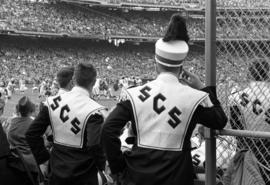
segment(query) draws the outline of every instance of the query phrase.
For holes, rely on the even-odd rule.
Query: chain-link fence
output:
[[[269,1],[260,1],[246,0],[234,1],[230,0],[224,1],[218,0],[217,5],[227,2],[226,4],[231,4],[230,8],[227,6],[218,6],[216,19],[217,27],[217,86],[218,96],[229,118],[228,128],[255,131],[270,131],[270,82],[269,78],[270,74],[270,10]],[[225,172],[234,155],[225,155],[228,153],[235,153],[242,149],[246,149],[252,151],[257,161],[259,171],[266,184],[270,182],[270,141],[266,139],[257,139],[241,137],[218,136],[217,141],[217,161],[224,161],[216,165],[223,172]]]

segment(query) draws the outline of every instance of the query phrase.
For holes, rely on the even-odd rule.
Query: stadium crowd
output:
[[[11,78],[19,79],[21,78],[25,79],[27,83],[31,84],[40,83],[47,78],[52,82],[56,72],[62,66],[74,65],[80,62],[90,62],[94,64],[98,71],[98,76],[107,80],[109,84],[113,84],[117,80],[123,77],[138,77],[141,79],[151,79],[155,78],[154,61],[154,56],[150,54],[153,48],[148,46],[144,47],[131,45],[128,47],[116,47],[111,44],[105,43],[93,43],[87,48],[62,48],[51,46],[46,47],[30,46],[18,47],[6,46],[0,48],[0,61],[2,65],[0,71],[1,81],[5,81],[6,85]],[[239,75],[235,70],[241,70],[240,75],[245,73],[245,62],[242,58],[237,59],[233,57],[229,58],[221,55],[218,58],[218,74],[224,74],[219,77],[221,82],[226,82],[228,75],[234,81],[238,81]],[[187,57],[184,66],[192,72],[198,74],[203,81],[205,79],[204,62],[205,58],[202,48],[194,46]],[[105,53],[104,48],[106,48]]]
[[[152,49],[150,48],[146,49],[139,46],[131,46],[130,49],[118,48],[114,46],[106,44],[91,44],[91,47],[86,49],[78,48],[72,48],[68,49],[64,48],[54,48],[53,46],[45,48],[33,47],[1,47],[0,62],[4,65],[0,70],[0,76],[5,78],[0,79],[0,84],[3,80],[6,83],[13,78],[18,82],[21,77],[31,83],[39,83],[44,80],[48,83],[53,83],[56,72],[63,66],[73,66],[81,62],[90,62],[97,66],[98,74],[99,78],[107,79],[108,82],[113,83],[117,81],[121,77],[129,77],[133,76],[143,78],[153,78],[155,77],[153,56],[150,54]],[[218,56],[217,72],[219,81],[218,84],[223,85],[228,84],[228,80],[240,82],[240,78],[245,81],[246,66],[247,61],[234,57],[231,58]],[[185,68],[194,73],[199,74],[202,80],[205,79],[204,60],[203,50],[192,47],[190,52],[184,64]],[[226,97],[222,94],[221,100]],[[228,90],[223,88],[223,91]],[[232,88],[227,86],[226,86],[226,88]]]
[[[156,37],[163,35],[166,29],[166,25],[172,13],[160,12],[157,17],[156,12],[147,12],[143,11],[124,13],[120,11],[111,11],[103,9],[88,9],[65,4],[51,4],[39,2],[32,2],[17,0],[12,1],[8,0],[3,0],[0,10],[0,30],[15,30],[22,31],[45,32],[84,36],[93,36],[108,37],[112,35],[139,36]],[[240,39],[251,38],[256,39],[269,38],[270,28],[268,24],[270,18],[264,15],[264,19],[254,19],[254,21],[250,21],[253,15],[246,15],[241,18],[237,16],[237,19],[229,16],[225,20],[222,16],[218,19],[217,30],[217,37],[221,39],[226,38]],[[204,19],[190,18],[187,21],[190,32],[190,37],[194,39],[199,38],[204,38],[205,31],[204,30]]]
[[[96,67],[100,77],[110,79],[110,81],[114,81],[124,76],[137,76],[141,78],[153,78],[154,72],[153,57],[146,51],[139,49],[120,49],[110,45],[106,44],[101,46],[94,45],[93,47],[86,49],[80,49],[42,48],[27,47],[25,48],[17,48],[7,47],[1,48],[1,54],[0,58],[2,66],[0,70],[0,76],[5,78],[6,83],[11,78],[19,79],[17,78],[23,77],[30,83],[40,82],[46,78],[53,79],[57,70],[62,66],[74,65],[80,62],[92,62]],[[105,53],[104,51],[104,47],[108,47]],[[125,70],[121,69],[125,68]]]
[[[203,3],[199,0],[168,0],[164,1],[160,0],[108,0],[105,2],[116,4],[124,3],[137,4],[143,4],[141,5],[148,4],[156,5],[173,6],[189,6],[195,8],[200,8],[202,4]]]
[[[149,47],[127,45],[124,47],[115,47],[108,43],[103,42],[101,43],[91,44],[86,48],[80,48],[68,47],[61,48],[54,46],[41,47],[21,45],[22,46],[6,46],[4,45],[0,47],[0,60],[2,67],[0,70],[0,80],[1,86],[7,84],[8,87],[13,86],[14,81],[20,81],[20,84],[25,84],[20,80],[24,80],[32,84],[41,84],[41,90],[43,87],[43,82],[53,86],[58,70],[64,66],[77,66],[74,75],[75,82],[77,86],[74,90],[88,97],[88,99],[96,77],[92,78],[91,76],[93,68],[88,64],[81,63],[91,63],[97,69],[98,77],[104,79],[109,84],[115,84],[115,82],[124,81],[126,77],[130,79],[153,79],[155,76],[153,48]],[[224,76],[219,76],[219,80],[218,84],[226,83],[230,80],[239,82],[239,78],[246,78],[241,74],[245,74],[245,63],[250,62],[233,56],[231,59],[218,54],[217,58],[218,62],[217,71]],[[197,46],[190,46],[189,56],[185,59],[184,68],[191,72],[198,74],[201,79],[205,79],[204,60],[203,47]],[[9,124],[13,122],[16,123],[27,118],[27,123],[35,111],[34,107],[31,102],[27,97],[23,97],[18,103],[16,107],[17,115]],[[59,107],[58,103],[62,101],[60,97],[66,97],[66,100],[71,101],[70,105],[74,105],[78,102],[67,95],[53,97],[48,99],[48,105],[40,111],[46,119],[51,116],[48,111],[54,111]],[[52,117],[63,120],[68,119],[70,118],[62,115],[65,110],[68,115],[74,116],[70,112],[68,105],[60,105],[61,110],[60,117]],[[144,29],[139,28],[138,30],[151,30],[151,26],[147,27],[148,23],[143,20],[139,15],[135,15],[131,21],[137,20],[142,23]],[[76,135],[78,131],[81,119],[79,121],[76,116],[71,122],[73,126],[71,130]],[[20,18],[25,12],[17,14],[17,10],[13,9],[14,11],[10,15],[15,15],[14,20],[19,20],[19,25],[29,20]],[[65,22],[65,15],[59,20],[59,24],[55,22],[58,28],[60,23],[64,22],[68,28],[62,30],[73,30],[73,26],[69,27],[69,24],[77,24],[76,19],[73,23]],[[205,34],[201,30],[193,29],[189,27],[190,33],[201,35]],[[33,131],[27,134],[29,145],[35,129],[40,129],[37,125]],[[242,37],[234,33],[227,32],[221,29],[220,32],[225,33],[229,36]],[[85,78],[82,76],[87,76],[90,74],[88,85],[85,85]],[[105,34],[113,34],[108,31],[114,28],[105,27]],[[46,23],[45,18],[36,20],[37,23]],[[37,146],[35,143],[38,139],[33,137],[31,146]],[[29,104],[30,108],[25,112],[23,111],[25,104]],[[245,29],[239,29],[239,33],[246,34]],[[47,128],[48,121],[41,123]],[[42,165],[44,161],[40,158],[38,163]],[[84,90],[88,88],[89,92],[86,95]],[[35,30],[35,24],[29,24]],[[39,114],[35,120],[41,120]],[[43,135],[46,129],[42,129],[44,131],[39,130]],[[87,72],[83,72],[85,68],[89,68]],[[31,148],[35,157],[40,156],[34,154],[34,150]],[[54,21],[54,17],[49,17],[49,19]],[[81,72],[79,72],[78,66],[81,66]],[[125,17],[126,22],[132,23],[126,19]],[[215,102],[220,106],[219,101]],[[28,29],[24,27],[20,30]],[[74,83],[70,79],[70,84]],[[143,89],[143,94],[147,96]],[[223,118],[224,126],[226,122]],[[48,26],[50,31],[52,27]],[[45,108],[49,109],[44,112]],[[80,17],[84,17],[81,13]],[[234,29],[238,29],[236,25]],[[70,78],[72,80],[73,73]],[[81,86],[81,90],[77,89]],[[138,28],[135,23],[135,28]],[[253,31],[254,35],[257,32]],[[37,170],[34,174],[37,175]],[[160,70],[162,68],[155,68]],[[59,148],[59,151],[63,149]],[[98,170],[104,170],[103,168]],[[18,3],[18,1],[13,2]]]
[[[144,5],[144,4],[160,5],[179,6],[183,6],[187,8],[192,8],[196,9],[197,8],[201,8],[205,7],[205,0],[158,0],[106,0],[106,2],[115,4],[126,3],[136,4],[140,4]],[[217,0],[217,6],[223,8],[223,7],[230,8],[238,7],[243,8],[243,7],[250,8],[258,8],[267,6],[269,7],[270,5],[268,1],[266,5],[264,0],[229,0],[227,1]]]

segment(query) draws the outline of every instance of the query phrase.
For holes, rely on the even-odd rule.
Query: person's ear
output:
[[[74,85],[73,80],[71,80],[68,85],[68,89],[71,90],[72,89]]]
[[[96,80],[92,81],[88,86],[88,88],[87,88],[90,94],[92,93],[93,86],[95,85]]]

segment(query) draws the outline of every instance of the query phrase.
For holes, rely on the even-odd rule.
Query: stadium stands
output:
[[[199,0],[168,0],[164,1],[160,0],[107,0],[107,2],[117,4],[124,3],[141,4],[164,5],[170,5],[179,6],[183,6],[187,4],[194,4],[199,6],[200,4],[201,6],[201,1]]]
[[[124,4],[124,5],[141,6],[148,5],[157,6],[161,5],[166,6],[176,6],[192,8],[204,8],[205,6],[205,0],[92,0],[88,1],[78,1],[81,2],[87,3],[115,4],[119,5]],[[221,0],[217,0],[217,6],[220,7],[232,8],[236,7],[249,8],[259,8],[267,6],[270,6],[270,3],[263,0],[257,0],[259,1],[254,0],[250,1],[242,0],[227,0],[225,1]],[[66,2],[70,1],[74,2],[74,0],[61,0]]]
[[[154,75],[153,57],[150,53],[148,48],[145,50],[130,46],[130,49],[119,49],[110,44],[97,44],[91,43],[92,47],[86,49],[78,48],[72,48],[68,49],[62,48],[55,48],[52,46],[48,46],[48,48],[42,48],[34,46],[20,47],[2,47],[0,59],[2,66],[0,69],[0,76],[5,78],[8,80],[13,77],[18,79],[18,76],[26,76],[28,81],[32,82],[36,80],[40,81],[46,78],[53,79],[56,73],[61,66],[74,65],[80,62],[90,62],[95,65],[99,72],[99,76],[112,79],[118,79],[122,76],[139,76],[143,78],[152,78]],[[108,69],[108,66],[113,67]]]
[[[55,34],[91,37],[99,36],[105,39],[113,35],[131,36],[158,37],[163,35],[170,17],[173,12],[158,12],[132,11],[125,13],[121,11],[112,11],[105,9],[90,9],[64,4],[52,4],[37,2],[38,3],[16,0],[12,1],[8,0],[4,0],[4,1],[0,8],[0,30],[4,31],[8,30],[29,31],[42,33],[43,32]],[[245,24],[247,19],[259,19],[255,14],[246,14],[246,15],[241,18],[233,19],[230,20],[231,26],[226,25],[227,20],[225,20],[222,16],[218,18],[217,37],[219,39],[247,39],[252,33],[252,38],[256,38],[260,39],[265,38],[269,38],[270,28],[265,26],[265,28],[255,29],[258,26],[255,24],[260,24],[260,26],[268,25],[264,23],[270,20],[269,16],[265,15],[264,19],[261,19],[252,26]],[[189,31],[191,38],[195,40],[204,38],[204,19],[202,13],[200,17],[192,18],[192,14],[187,20]],[[237,26],[240,24],[242,25],[241,27]]]
[[[65,44],[69,47],[56,46],[52,45],[41,46],[34,44],[21,45],[20,47],[16,46],[4,46],[0,47],[0,60],[2,64],[2,68],[0,68],[0,76],[5,77],[5,81],[15,76],[16,79],[21,76],[25,76],[27,81],[30,83],[43,80],[46,78],[53,79],[56,72],[61,66],[74,65],[80,62],[91,62],[98,68],[99,77],[111,79],[112,83],[123,76],[136,76],[145,79],[151,79],[155,77],[154,60],[154,56],[152,55],[153,45],[144,46],[142,45],[138,46],[129,44],[127,48],[125,44],[117,47],[107,42],[92,42],[85,46],[81,46],[77,47],[78,44]],[[226,76],[221,77],[220,81],[226,82],[228,76],[235,81],[240,77],[238,72],[240,69],[240,76],[245,73],[245,66],[244,61],[236,58],[229,60],[220,56],[218,59],[218,67],[217,65],[218,74],[226,74]],[[186,68],[195,73],[199,74],[202,80],[205,80],[204,59],[204,51],[203,47],[191,46],[191,50],[184,64]],[[70,46],[75,45],[74,48]],[[229,70],[231,73],[227,74]]]
[[[0,42],[0,82],[7,81],[12,78],[24,78],[30,83],[38,83],[45,79],[52,81],[59,68],[66,65],[74,65],[80,62],[92,62],[97,68],[99,77],[107,79],[112,84],[123,76],[135,76],[145,79],[151,79],[155,77],[153,46],[133,45],[125,41],[125,37],[145,37],[154,39],[163,35],[172,12],[168,11],[136,11],[114,8],[95,7],[89,8],[88,6],[62,3],[47,3],[55,0],[2,0],[0,8],[0,35],[19,32],[25,35],[31,35],[52,36],[52,38],[73,36],[80,38],[102,38],[109,41],[91,42],[84,46],[75,47],[72,43],[66,44],[66,47],[57,47],[52,44],[45,46],[41,46],[34,44],[24,44],[25,40],[7,46]],[[270,1],[260,0],[218,0],[217,3],[219,8],[217,18],[217,51],[217,76],[218,92],[222,100],[222,105],[227,106],[228,95],[239,88],[238,86],[246,83],[246,74],[247,64],[258,58],[269,59],[270,53],[270,29],[269,25],[270,15]],[[205,1],[199,0],[99,0],[104,3],[118,4],[122,3],[134,6],[144,5],[177,6],[184,6],[195,10],[205,6]],[[190,47],[190,52],[185,62],[184,66],[191,71],[199,75],[201,79],[205,80],[204,51],[203,43],[196,43]],[[203,40],[205,32],[204,10],[195,12],[186,12],[189,33],[192,40]],[[127,43],[124,44],[115,44],[113,38]]]

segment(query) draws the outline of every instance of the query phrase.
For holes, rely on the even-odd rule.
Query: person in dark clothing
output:
[[[108,116],[103,127],[102,134],[102,141],[109,164],[111,170],[115,179],[119,181],[123,184],[132,185],[154,185],[158,184],[165,185],[193,184],[194,172],[192,163],[190,138],[197,123],[203,124],[204,126],[215,129],[221,129],[226,126],[227,118],[216,96],[215,87],[204,87],[202,83],[197,76],[187,71],[182,68],[182,63],[188,52],[188,46],[186,42],[182,40],[164,42],[162,38],[156,42],[156,68],[158,75],[156,79],[143,85],[125,90],[122,92],[120,100],[116,107]],[[131,128],[135,138],[134,144],[131,150],[123,153],[120,149],[121,145],[119,138],[121,131],[130,120],[131,122]],[[179,76],[183,77],[179,83]]]
[[[7,137],[2,126],[2,119],[1,119],[0,120],[0,183],[3,182],[7,182],[9,177],[13,175],[12,174],[11,170],[7,169],[7,159],[10,153],[9,142],[8,144]],[[2,116],[3,112],[4,114],[5,101],[2,99],[0,99],[0,119]]]
[[[6,134],[2,126],[3,121],[1,117],[4,111],[4,108],[5,104],[4,100],[0,99],[0,184],[9,185],[19,185],[17,184],[24,185],[31,185],[32,183],[28,175],[24,172],[20,170],[19,171],[17,167],[14,168],[14,162],[18,161],[19,160],[14,161],[14,157],[11,154],[10,146],[8,142]]]
[[[98,180],[97,175],[98,171],[103,171],[105,167],[105,157],[101,146],[100,145],[100,137],[101,127],[103,123],[106,112],[105,108],[91,99],[89,95],[96,80],[96,69],[90,64],[78,64],[75,69],[74,74],[75,87],[73,87],[71,91],[51,97],[47,98],[46,105],[42,109],[27,132],[26,137],[38,164],[44,163],[50,159],[50,164],[49,185],[65,185],[69,184],[84,185],[98,185]],[[44,145],[42,136],[49,124],[52,126],[53,134],[53,148],[50,156]]]
[[[270,83],[269,85],[270,75],[269,77],[270,66],[268,61],[263,60],[259,60],[253,61],[249,67],[247,76],[250,82],[243,90],[235,92],[229,97],[230,103],[230,122],[232,129],[270,132],[270,100]],[[258,165],[260,169],[261,174],[265,181],[266,185],[270,185],[270,172],[269,168],[270,164],[270,143],[269,139],[254,139],[241,137],[237,137],[237,146],[238,150],[251,150],[256,157],[258,161]]]
[[[16,153],[19,152],[21,154],[32,176],[34,181],[37,183],[38,181],[37,176],[38,178],[38,167],[35,160],[30,148],[25,138],[25,134],[27,130],[32,123],[33,119],[31,117],[32,115],[35,111],[35,104],[31,102],[31,101],[28,97],[24,96],[18,101],[18,103],[16,106],[16,111],[18,116],[15,117],[11,119],[7,130],[7,134],[9,143],[12,150],[13,160],[14,161],[9,164],[11,165],[15,168],[16,168],[22,172],[24,172],[25,176],[27,172],[25,168],[21,163],[20,156]]]
[[[23,180],[20,175],[19,177],[17,171],[19,170],[15,170],[9,166],[10,157],[10,153],[9,144],[7,140],[7,137],[2,126],[1,121],[0,122],[0,163],[0,184],[10,185],[14,185],[23,184],[25,181],[25,177]]]

